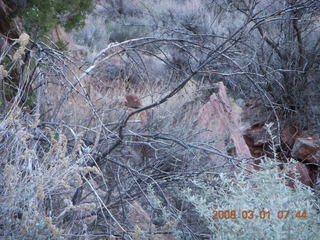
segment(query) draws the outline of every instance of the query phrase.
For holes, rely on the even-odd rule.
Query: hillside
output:
[[[29,0],[0,0],[0,239],[24,240],[43,239],[159,239],[320,239],[319,191],[320,185],[319,163],[320,159],[320,64],[320,3],[316,0],[261,0],[201,0],[101,0],[51,1]]]

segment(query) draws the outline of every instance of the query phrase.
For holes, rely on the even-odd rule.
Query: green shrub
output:
[[[49,1],[37,0],[28,0],[25,7],[18,7],[18,10],[13,14],[23,17],[23,23],[27,31],[27,32],[34,33],[44,34],[48,32],[56,26],[60,26],[64,27],[67,31],[75,28],[79,28],[83,26],[85,22],[86,15],[91,8],[92,10],[92,4],[91,0],[53,0]]]
[[[206,227],[212,234],[211,239],[316,239],[320,239],[320,231],[318,226],[320,219],[316,211],[317,201],[312,190],[297,181],[294,189],[285,184],[286,178],[286,170],[280,171],[278,167],[274,167],[276,163],[273,159],[265,159],[262,164],[265,170],[261,171],[255,171],[249,176],[242,171],[233,178],[231,178],[223,174],[216,178],[214,183],[195,182],[196,187],[200,192],[189,189],[183,193],[188,202],[191,202],[201,219],[206,223]],[[212,219],[214,210],[218,211],[235,210],[237,215],[241,219]],[[247,211],[254,211],[253,219],[246,218]],[[268,215],[263,219],[260,218],[260,211],[263,214],[270,212],[270,220]],[[301,215],[306,212],[307,218],[300,218],[296,216],[297,213]],[[290,211],[287,218],[285,218],[286,212],[278,212],[280,211]]]
[[[205,239],[219,239],[223,240],[234,239],[244,240],[251,239],[260,240],[268,239],[281,240],[288,239],[315,240],[320,239],[320,230],[318,226],[320,222],[318,200],[312,190],[294,179],[289,179],[295,183],[295,188],[287,186],[289,169],[291,174],[296,175],[295,179],[299,177],[292,169],[285,167],[282,171],[278,167],[279,162],[268,158],[261,163],[262,171],[253,170],[251,175],[244,170],[233,175],[219,174],[214,177],[206,174],[197,178],[186,188],[174,189],[173,192],[180,192],[179,197],[184,207],[178,211],[174,207],[167,204],[149,188],[148,198],[157,214],[153,218],[154,224],[161,220],[163,226],[170,226],[174,239],[194,239],[194,234]],[[228,218],[214,215],[220,211],[224,212]],[[234,215],[226,214],[226,211],[234,211]],[[246,169],[243,164],[242,169]]]

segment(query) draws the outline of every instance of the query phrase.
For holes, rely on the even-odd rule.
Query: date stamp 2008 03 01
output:
[[[280,210],[276,211],[264,210],[259,211],[247,210],[238,211],[234,210],[213,210],[212,212],[212,216],[209,217],[212,219],[264,219],[270,219],[273,217],[275,217],[281,220],[282,219],[295,218],[302,219],[306,219],[308,218],[308,214],[306,210],[288,211],[290,210]]]

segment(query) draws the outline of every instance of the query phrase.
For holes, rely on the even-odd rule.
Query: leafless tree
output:
[[[177,224],[180,238],[207,239],[209,233],[190,220],[190,215],[185,202],[177,198],[172,192],[190,184],[191,180],[206,173],[215,174],[226,165],[237,167],[243,160],[213,148],[209,141],[201,141],[197,138],[203,129],[193,129],[191,123],[187,121],[173,125],[174,119],[181,117],[168,114],[167,119],[156,118],[162,114],[160,107],[169,102],[191,82],[200,87],[205,82],[209,92],[215,82],[222,80],[243,94],[262,97],[278,118],[278,108],[287,113],[303,113],[306,103],[314,102],[319,97],[317,93],[313,96],[310,89],[315,88],[317,81],[315,77],[319,60],[319,35],[311,30],[318,27],[316,20],[318,5],[317,1],[244,1],[207,1],[206,6],[210,11],[211,26],[217,27],[222,21],[231,21],[223,17],[236,17],[237,21],[225,32],[210,27],[202,22],[195,24],[183,18],[177,27],[170,22],[178,18],[172,9],[167,13],[171,20],[163,23],[153,37],[144,37],[111,44],[99,53],[91,65],[84,69],[64,52],[59,51],[49,39],[39,39],[31,41],[18,62],[12,57],[19,47],[17,40],[3,37],[8,44],[1,49],[0,63],[8,59],[6,76],[0,75],[3,119],[8,119],[16,109],[26,106],[33,108],[30,113],[40,115],[36,128],[27,128],[33,135],[25,149],[32,147],[37,157],[28,163],[28,171],[22,169],[21,176],[32,176],[36,168],[42,165],[53,146],[64,145],[62,139],[56,140],[56,136],[67,136],[65,157],[70,165],[79,167],[81,175],[80,184],[72,189],[61,191],[55,189],[46,191],[43,206],[43,215],[52,218],[57,227],[62,227],[71,234],[65,236],[76,239],[85,234],[94,237],[99,234],[107,237],[116,236],[122,239],[132,239],[131,235],[135,230],[128,220],[128,203],[138,200],[149,206],[150,214],[159,213],[148,194],[151,187],[167,208],[179,220]],[[86,79],[92,79],[109,88],[109,84],[117,80],[104,79],[100,72],[114,56],[124,62],[134,74],[127,78],[129,84],[144,85],[148,86],[156,77],[150,66],[154,64],[163,66],[161,79],[156,84],[160,93],[150,91],[152,101],[148,104],[128,111],[115,106],[99,106],[85,85]],[[90,112],[83,121],[75,123],[66,121],[67,104],[73,97]],[[53,84],[61,89],[53,106],[46,107],[47,90]],[[77,215],[77,208],[91,201],[97,206],[85,215]],[[138,124],[132,119],[145,111],[155,113],[144,124]],[[1,130],[1,139],[7,144],[14,144],[16,139],[9,130]],[[13,159],[14,152],[8,153],[3,145],[0,150],[3,157],[1,163],[5,165]],[[209,154],[226,158],[224,166],[217,166],[210,161]],[[160,24],[162,19],[145,4],[151,19]],[[88,216],[95,216],[96,220],[86,225],[85,230],[80,226]],[[4,90],[10,87],[15,88],[15,93],[10,99]],[[172,235],[173,231],[151,231],[146,233]],[[154,217],[153,224],[164,225],[159,217]],[[28,105],[28,99],[35,93],[36,101]],[[121,77],[130,75],[128,70],[123,68]],[[120,7],[119,14],[123,12],[125,1],[121,1],[124,5]],[[52,163],[46,163],[48,169],[52,169]],[[64,196],[68,207],[62,204]],[[25,151],[17,149],[17,154]]]

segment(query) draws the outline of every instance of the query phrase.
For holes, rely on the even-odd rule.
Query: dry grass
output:
[[[17,109],[1,122],[0,139],[1,137],[1,167],[0,176],[1,180],[0,203],[0,225],[3,230],[2,235],[15,239],[45,239],[52,238],[57,239],[65,230],[60,229],[64,214],[71,210],[72,206],[66,204],[77,187],[82,184],[81,175],[84,170],[81,166],[81,162],[85,161],[85,156],[81,157],[75,155],[81,151],[79,141],[76,140],[72,149],[68,149],[66,136],[58,129],[42,128],[36,127],[39,119],[31,116],[27,118]]]

